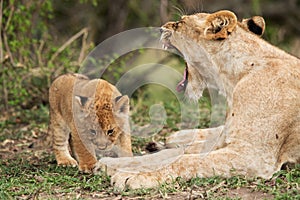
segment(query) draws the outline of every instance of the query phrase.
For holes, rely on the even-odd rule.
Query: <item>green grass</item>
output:
[[[0,187],[0,199],[4,199],[9,196],[13,198],[25,196],[33,197],[41,194],[54,197],[61,194],[68,194],[70,195],[78,193],[89,193],[91,192],[109,190],[109,178],[103,174],[101,175],[90,175],[81,173],[75,168],[69,168],[57,167],[53,161],[55,157],[47,156],[39,161],[32,162],[32,160],[23,159],[27,155],[18,155],[20,156],[13,159],[0,161],[1,170]]]
[[[168,196],[185,194],[190,193],[199,198],[202,197],[208,199],[233,199],[225,196],[229,193],[227,192],[241,188],[245,188],[250,192],[258,192],[262,194],[266,194],[270,197],[277,199],[300,199],[299,189],[300,177],[300,166],[288,171],[281,171],[275,175],[271,180],[266,180],[258,178],[248,179],[241,177],[223,178],[219,177],[203,178],[194,178],[188,181],[178,178],[175,179],[171,182],[162,184],[158,188],[150,189],[127,190],[120,192],[115,191],[110,185],[110,179],[103,174],[97,175],[90,175],[79,173],[76,168],[69,168],[57,167],[54,161],[54,156],[44,155],[43,160],[35,161],[24,159],[29,155],[19,155],[13,159],[0,161],[1,170],[0,187],[0,199],[30,198],[53,199],[60,197],[65,197],[75,199],[80,196],[88,198],[94,196],[111,197],[115,196],[132,197],[142,197],[146,198],[155,197],[159,198]]]
[[[206,178],[194,178],[190,180],[185,180],[179,177],[168,183],[164,183],[157,188],[132,190],[116,191],[110,184],[110,178],[103,173],[98,175],[93,175],[80,173],[76,168],[70,168],[58,167],[52,152],[47,148],[36,151],[29,147],[31,143],[37,141],[37,137],[46,133],[48,120],[48,112],[47,107],[42,106],[30,111],[18,112],[11,116],[1,122],[0,131],[0,199],[110,199],[116,198],[139,199],[161,199],[166,198],[189,199],[244,199],[246,195],[250,195],[250,199],[300,199],[300,165],[286,171],[283,170],[274,175],[272,179],[266,180],[259,178],[253,178],[251,179],[237,176],[229,178],[216,177]],[[169,99],[159,99],[159,96],[156,97],[150,96],[151,101],[133,102],[135,106],[132,117],[136,125],[144,125],[148,123],[148,111],[152,104],[161,103],[164,107],[168,117],[163,129],[156,134],[148,138],[133,137],[133,148],[135,153],[140,154],[144,151],[144,147],[149,141],[156,140],[162,140],[169,134],[177,130],[179,121],[176,117],[181,113],[175,98],[174,100],[172,94],[164,96]],[[207,99],[200,102],[199,107],[209,113],[209,103]],[[210,118],[201,116],[199,126],[209,126]]]

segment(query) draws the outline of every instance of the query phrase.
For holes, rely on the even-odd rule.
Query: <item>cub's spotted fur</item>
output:
[[[94,168],[97,161],[96,155],[96,151],[107,150],[113,149],[118,156],[132,156],[130,131],[128,118],[129,112],[129,100],[127,96],[121,96],[120,92],[111,84],[104,80],[98,79],[90,80],[85,76],[78,74],[67,74],[59,77],[53,82],[49,90],[50,116],[50,120],[48,134],[51,137],[54,151],[58,165],[69,166],[74,166],[79,165],[79,170],[87,172],[91,172]],[[68,148],[69,143],[75,160],[71,155]]]

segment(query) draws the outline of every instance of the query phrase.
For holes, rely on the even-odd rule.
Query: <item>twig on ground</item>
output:
[[[213,193],[218,189],[225,185],[225,181],[220,182],[218,185],[217,185],[206,191],[206,195],[209,196],[209,193],[212,192]]]
[[[29,195],[27,198],[28,199],[38,199],[38,196],[40,192],[43,187],[43,185],[42,185],[38,187],[37,190],[36,189],[34,193]]]

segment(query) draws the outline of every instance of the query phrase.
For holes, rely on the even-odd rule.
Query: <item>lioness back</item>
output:
[[[132,156],[130,132],[128,117],[129,113],[129,100],[127,96],[122,96],[116,87],[104,80],[99,79],[89,80],[86,76],[78,74],[67,74],[61,76],[54,80],[49,90],[50,118],[48,133],[52,138],[53,149],[55,154],[58,165],[69,166],[75,166],[79,163],[79,170],[87,172],[91,172],[93,169],[97,160],[96,156],[96,152],[101,151],[113,150],[119,157],[124,156]],[[68,146],[70,145],[72,153],[75,159],[71,155]]]

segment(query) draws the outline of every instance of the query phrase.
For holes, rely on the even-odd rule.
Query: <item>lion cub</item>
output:
[[[52,140],[53,148],[58,165],[69,166],[77,166],[79,163],[79,171],[92,172],[97,161],[96,155],[96,151],[113,150],[119,157],[128,156],[132,156],[131,141],[129,122],[129,100],[128,96],[122,96],[116,87],[104,80],[99,79],[89,80],[86,76],[78,74],[67,74],[61,76],[54,80],[49,90],[50,118],[48,133]],[[71,155],[68,148],[69,144],[75,160]]]

